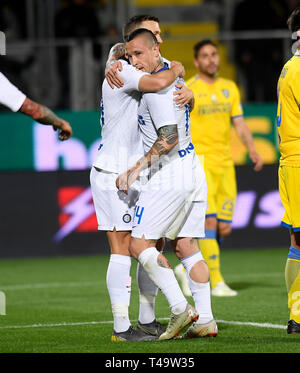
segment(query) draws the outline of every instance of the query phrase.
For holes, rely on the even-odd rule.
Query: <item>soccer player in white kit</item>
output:
[[[18,111],[25,114],[30,116],[36,121],[42,124],[52,125],[55,131],[59,128],[59,140],[66,140],[72,136],[72,129],[69,123],[55,115],[49,108],[45,106],[35,102],[30,99],[7,79],[4,74],[0,72],[0,103],[6,106],[14,112]]]
[[[155,322],[155,317],[154,313],[155,301],[158,290],[157,286],[151,281],[146,272],[141,265],[138,264],[137,269],[137,280],[139,291],[139,299],[140,303],[139,310],[139,315],[137,328],[145,331],[148,333],[160,334],[162,332],[162,328],[156,326],[160,324]],[[133,31],[138,28],[145,28],[153,32],[156,37],[159,44],[163,42],[159,25],[159,18],[149,15],[138,15],[131,18],[126,24],[123,29],[123,34],[124,40]],[[112,48],[107,64],[106,78],[111,87],[122,87],[124,82],[117,72],[122,70],[122,66],[120,62],[116,62],[118,57]],[[181,83],[177,85],[178,90],[174,94],[174,101],[183,106],[188,103],[192,107],[194,103],[194,99],[192,91],[187,88],[184,84]],[[159,240],[160,251],[163,246],[163,241]]]
[[[206,181],[204,171],[191,143],[190,130],[189,107],[181,109],[172,102],[176,83],[159,92],[143,94],[138,111],[139,124],[143,137],[144,147],[146,154],[130,169],[118,177],[116,182],[119,189],[126,192],[144,170],[151,166],[149,180],[142,188],[135,211],[130,252],[143,266],[152,280],[161,290],[168,300],[172,313],[166,332],[159,337],[160,340],[173,338],[178,335],[184,326],[197,320],[181,338],[191,338],[199,336],[216,336],[218,332],[211,308],[209,276],[208,268],[197,245],[197,238],[204,236],[204,223],[206,207]],[[126,45],[127,54],[132,65],[143,71],[155,73],[168,68],[161,58],[156,38],[148,29],[137,29],[129,36]],[[161,236],[174,240],[175,251],[185,267],[197,311],[185,299],[168,262],[164,256],[158,252],[155,246],[157,241]]]
[[[102,87],[101,116],[102,138],[98,153],[93,165],[90,178],[93,197],[98,223],[99,230],[106,231],[107,236],[111,250],[111,255],[106,277],[108,290],[110,296],[114,321],[114,330],[112,336],[112,341],[131,341],[154,340],[165,330],[156,322],[153,309],[148,311],[152,314],[151,325],[143,325],[143,329],[138,328],[134,330],[131,325],[128,314],[130,299],[131,281],[130,272],[131,260],[129,250],[130,234],[135,203],[139,194],[139,187],[137,183],[130,188],[127,195],[116,188],[115,182],[118,175],[126,170],[136,162],[144,153],[141,134],[138,130],[137,113],[138,104],[141,96],[140,91],[156,91],[169,85],[180,75],[184,73],[183,65],[173,62],[171,69],[155,76],[137,70],[123,59],[121,74],[125,84],[119,89],[112,89],[108,84],[107,80],[104,80]],[[126,52],[123,44],[119,44],[114,47],[113,54],[121,56]],[[157,332],[153,335],[144,332],[145,328],[149,331],[149,326]],[[151,281],[147,276],[142,282],[147,287]],[[142,325],[143,320],[139,320],[138,326]]]

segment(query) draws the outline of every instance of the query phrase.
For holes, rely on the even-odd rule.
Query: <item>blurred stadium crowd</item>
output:
[[[0,70],[15,84],[29,96],[55,109],[92,110],[99,108],[100,89],[104,74],[104,68],[108,52],[112,44],[121,40],[123,23],[135,14],[151,14],[160,18],[164,41],[163,54],[170,59],[180,60],[185,66],[188,80],[193,73],[192,46],[201,39],[209,37],[220,42],[222,62],[221,75],[236,80],[241,90],[243,102],[276,102],[276,85],[282,65],[291,55],[291,40],[286,25],[286,20],[292,9],[300,4],[300,0],[159,0],[2,0],[0,7],[0,30],[6,34],[6,56],[0,56]]]

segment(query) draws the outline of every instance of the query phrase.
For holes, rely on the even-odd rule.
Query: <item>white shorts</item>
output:
[[[93,199],[95,209],[98,223],[98,229],[105,231],[113,231],[114,227],[118,231],[131,231],[134,213],[134,207],[139,195],[138,188],[130,187],[128,195],[118,190],[115,183],[118,174],[109,172],[102,170],[97,170],[93,167],[90,174],[90,180]]]
[[[173,161],[170,165],[165,166],[155,173],[145,186],[142,188],[139,199],[136,205],[132,231],[132,237],[140,238],[144,235],[145,239],[151,239],[156,240],[162,237],[173,239],[177,237],[187,237],[200,238],[205,236],[204,226],[205,220],[207,192],[206,180],[203,168],[197,156],[193,153],[184,158]]]

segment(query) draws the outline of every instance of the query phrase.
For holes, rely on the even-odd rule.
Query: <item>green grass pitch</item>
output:
[[[79,353],[86,352],[103,353],[143,352],[156,353],[254,353],[262,352],[279,353],[300,352],[300,335],[286,335],[286,325],[288,320],[287,297],[284,278],[284,270],[288,249],[261,250],[223,251],[221,257],[223,273],[228,284],[238,291],[238,296],[230,298],[212,298],[213,311],[219,327],[219,335],[215,338],[134,343],[114,343],[110,341],[112,329],[112,318],[110,304],[105,282],[108,256],[92,256],[34,259],[1,260],[0,265],[1,280],[0,289],[6,296],[6,315],[0,316],[0,353]],[[138,316],[138,295],[135,277],[136,263],[133,259],[132,274],[132,293],[130,309],[130,316],[134,326]],[[156,315],[166,323],[166,319],[169,315],[169,308],[163,295],[159,292],[156,303]],[[179,262],[173,253],[167,251],[166,255],[174,267]]]

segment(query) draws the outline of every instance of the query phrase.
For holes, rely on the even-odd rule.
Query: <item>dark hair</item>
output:
[[[287,23],[288,27],[291,32],[294,32],[300,29],[300,7],[297,7],[291,14],[287,21]]]
[[[145,35],[150,39],[154,42],[152,43],[158,45],[158,41],[157,41],[156,37],[150,30],[142,28],[140,28],[135,30],[126,38],[125,43],[126,41],[126,43],[131,41],[137,37],[141,35]]]
[[[197,58],[198,53],[203,47],[207,45],[211,45],[217,48],[218,48],[217,44],[213,42],[213,41],[209,39],[204,39],[206,40],[203,40],[194,45],[193,49],[194,51],[194,57]]]
[[[130,19],[125,25],[123,28],[123,38],[125,42],[127,37],[128,39],[129,34],[130,34],[141,25],[142,22],[147,21],[153,21],[159,23],[159,19],[157,17],[148,15],[137,15],[130,18]]]

